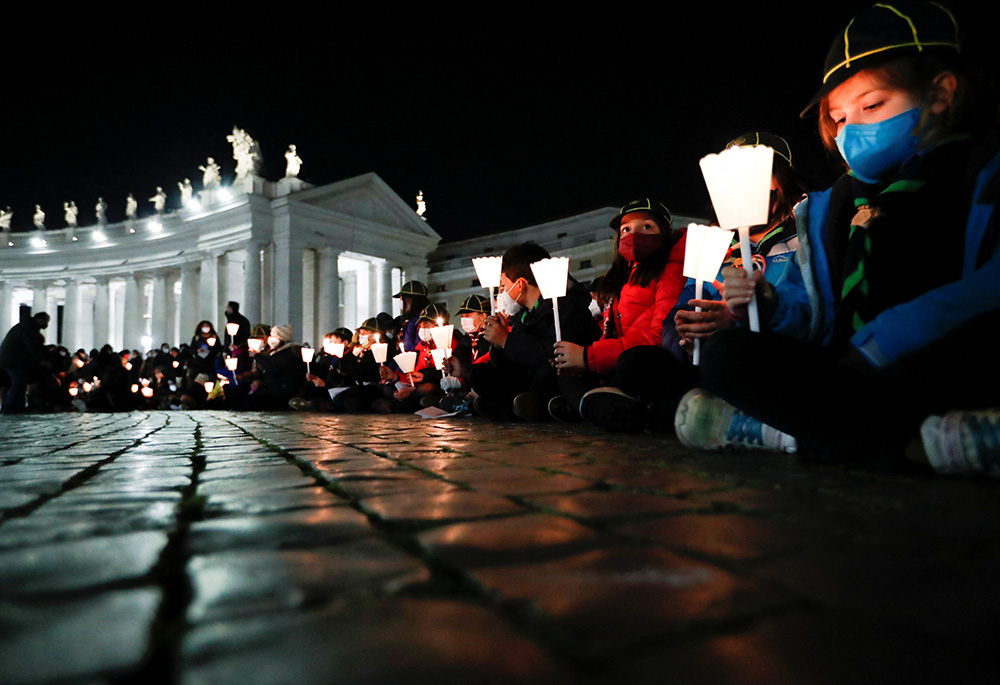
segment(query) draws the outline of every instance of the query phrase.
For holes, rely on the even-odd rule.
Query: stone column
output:
[[[383,260],[375,264],[375,273],[377,285],[377,308],[379,312],[385,311],[391,314],[393,310],[392,266],[386,261]]]
[[[199,277],[199,262],[191,261],[183,264],[181,269],[180,320],[179,342],[189,342],[199,319],[200,306],[199,299],[200,282]]]
[[[274,256],[274,308],[272,324],[277,325],[287,324],[292,326],[297,340],[302,333],[303,290],[303,247],[292,240],[289,233],[275,237]]]
[[[175,269],[165,273],[165,303],[166,337],[161,342],[166,342],[172,346],[176,346],[183,338],[181,334],[177,329],[177,301],[176,288],[180,275]]]
[[[261,291],[262,286],[261,253],[261,246],[256,243],[252,243],[245,248],[244,260],[245,278],[243,299],[240,304],[240,312],[254,325],[263,321],[261,306],[262,302]]]
[[[32,306],[32,316],[41,312],[48,312],[53,322],[55,319],[55,312],[47,311],[47,283],[43,281],[36,281],[31,284],[33,293]]]
[[[327,246],[318,250],[319,281],[317,315],[317,341],[322,336],[340,326],[340,304],[339,300],[340,282],[338,261],[340,252]]]
[[[199,287],[200,320],[206,320],[216,324],[219,314],[217,310],[218,298],[218,259],[216,254],[211,254],[202,256]],[[194,326],[190,328],[193,332]]]
[[[13,288],[5,281],[0,281],[0,335],[6,335],[7,331],[14,325],[11,299],[13,295]],[[5,235],[3,239],[7,239]]]
[[[169,338],[167,318],[167,283],[166,274],[163,270],[155,272],[152,276],[151,323],[150,330],[151,344],[152,348],[158,348],[163,342],[167,342]]]
[[[63,318],[62,345],[72,352],[80,347],[79,330],[81,312],[80,283],[75,277],[67,279],[65,290],[65,302],[63,312]]]
[[[123,346],[128,350],[142,349],[142,337],[145,331],[145,324],[142,288],[137,275],[131,273],[124,276],[125,284],[123,310]]]
[[[96,289],[94,307],[94,323],[93,346],[99,349],[106,344],[111,343],[111,327],[110,288],[109,279],[105,277],[96,277]]]

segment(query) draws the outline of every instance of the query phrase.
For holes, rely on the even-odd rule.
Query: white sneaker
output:
[[[679,404],[675,417],[675,431],[682,444],[692,449],[713,450],[729,449],[744,450],[762,450],[793,453],[797,451],[797,444],[794,438],[745,414],[723,400],[701,389],[695,388],[684,395]]]
[[[931,416],[924,421],[920,430],[923,446],[932,468],[939,473],[956,474],[978,473],[996,477],[1000,475],[1000,408],[985,410],[949,412],[943,416]]]

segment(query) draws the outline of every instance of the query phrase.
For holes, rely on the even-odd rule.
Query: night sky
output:
[[[62,202],[73,199],[80,208],[80,225],[92,224],[97,196],[104,196],[111,221],[123,220],[125,194],[134,192],[142,215],[153,213],[148,199],[161,184],[169,194],[168,208],[180,204],[176,183],[188,177],[200,188],[200,165],[213,155],[231,181],[234,165],[226,136],[237,124],[258,140],[265,160],[260,174],[273,181],[284,174],[284,150],[294,142],[304,162],[300,177],[316,186],[374,170],[412,207],[417,190],[424,190],[430,225],[448,240],[526,226],[647,195],[660,198],[677,214],[703,214],[708,199],[696,161],[746,130],[769,129],[788,138],[800,168],[823,181],[831,168],[819,144],[814,120],[800,121],[798,113],[817,88],[822,61],[832,37],[865,2],[830,4],[771,2],[735,14],[716,2],[659,4],[652,16],[620,2],[605,5],[600,14],[581,14],[579,3],[548,4],[530,11],[495,5],[462,5],[461,15],[428,8],[394,15],[385,5],[369,13],[337,10],[231,17],[213,10],[157,8],[155,17],[44,16],[7,28],[5,76],[0,87],[5,136],[0,141],[0,206],[14,209],[14,229],[30,229],[34,203],[42,203],[49,228],[62,228]],[[997,2],[951,2],[972,43],[1000,33]]]

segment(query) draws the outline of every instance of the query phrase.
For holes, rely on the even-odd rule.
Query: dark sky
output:
[[[659,4],[651,14],[621,2],[600,5],[601,13],[582,13],[578,3],[543,4],[527,11],[500,5],[455,5],[475,17],[412,6],[397,15],[384,6],[370,13],[299,8],[297,14],[232,16],[192,6],[180,12],[152,4],[134,16],[40,15],[6,27],[5,78],[0,79],[3,137],[0,141],[0,205],[14,208],[14,228],[29,229],[34,203],[42,203],[50,228],[62,226],[62,201],[73,199],[81,209],[80,224],[91,224],[97,195],[106,198],[111,221],[123,219],[125,194],[133,192],[147,214],[156,185],[165,186],[171,207],[179,203],[176,183],[186,177],[200,185],[199,165],[211,154],[231,179],[234,165],[225,136],[238,124],[259,141],[264,157],[262,175],[274,181],[284,173],[284,149],[295,142],[304,161],[301,178],[318,185],[374,170],[411,205],[418,189],[426,194],[429,224],[448,240],[519,227],[653,194],[678,213],[701,213],[708,200],[696,161],[745,130],[766,129],[785,135],[803,169],[821,176],[828,170],[812,121],[796,117],[817,86],[823,58],[833,34],[866,2],[841,3],[824,9],[807,2],[754,3],[738,12],[712,2]],[[1000,30],[995,2],[952,2],[972,38]]]

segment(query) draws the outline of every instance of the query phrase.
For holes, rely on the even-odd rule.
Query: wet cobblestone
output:
[[[882,473],[857,467],[804,466],[788,455],[692,453],[665,436],[617,436],[578,426],[494,424],[473,419],[421,420],[414,417],[157,412],[3,417],[0,431],[0,682],[349,683],[353,682],[526,683],[684,682],[691,683],[996,682],[994,649],[1000,609],[1000,484],[993,481],[943,478],[922,473]]]

